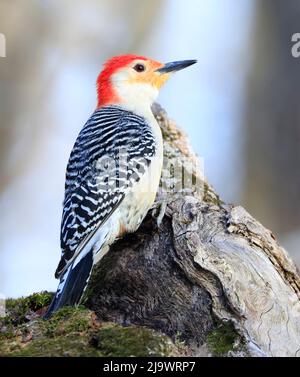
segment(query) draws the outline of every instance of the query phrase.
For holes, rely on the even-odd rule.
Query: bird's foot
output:
[[[155,219],[156,217],[156,221],[158,228],[159,228],[166,213],[167,205],[167,200],[163,200],[161,201],[155,204],[155,205],[152,210],[152,215]]]

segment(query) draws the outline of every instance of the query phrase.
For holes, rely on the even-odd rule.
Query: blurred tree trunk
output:
[[[49,170],[61,156],[56,154],[55,147],[64,129],[68,127],[75,129],[81,125],[74,115],[70,119],[75,123],[66,124],[64,115],[58,109],[57,99],[61,94],[58,90],[69,85],[69,76],[65,74],[74,70],[78,72],[100,70],[103,61],[112,55],[131,52],[142,53],[143,40],[149,35],[163,4],[163,0],[144,1],[134,0],[95,0],[74,2],[67,0],[44,1],[34,0],[28,1],[0,0],[0,32],[6,36],[7,57],[0,59],[0,204],[12,203],[9,212],[5,211],[4,225],[0,231],[0,254],[5,249],[1,246],[11,242],[12,237],[9,225],[11,219],[19,217],[21,213],[30,211],[26,221],[27,227],[34,229],[35,216],[37,212],[28,205],[28,188],[24,187],[24,182],[30,182],[33,189],[37,187],[36,182],[40,181],[43,174]],[[0,267],[0,292],[4,287],[8,268],[3,263]],[[52,190],[40,190],[35,201],[46,201]],[[66,113],[72,113],[70,102],[65,108]],[[53,181],[49,178],[48,187],[52,187]],[[69,147],[66,142],[60,150]],[[16,247],[13,256],[18,258]],[[81,79],[74,76],[74,81]],[[40,214],[45,213],[40,207]],[[86,96],[82,93],[81,99]],[[21,225],[20,230],[25,230]]]
[[[99,2],[95,0],[88,3],[61,1],[44,4],[37,0],[33,0],[29,3],[7,0],[0,3],[0,32],[6,36],[7,48],[7,57],[0,60],[0,176],[0,194],[11,184],[29,169],[39,159],[39,155],[43,150],[43,146],[48,140],[50,133],[56,131],[54,124],[51,104],[52,88],[55,87],[56,71],[57,65],[61,71],[65,64],[71,64],[67,57],[75,58],[77,52],[84,55],[84,48],[89,54],[91,63],[98,58],[100,53],[107,58],[114,54],[137,52],[142,46],[143,41],[150,31],[163,4],[163,0],[154,0],[150,2],[141,2],[137,0],[125,1],[105,1]],[[121,39],[121,32],[116,29],[116,35],[111,35],[118,41],[117,45],[112,43],[106,32],[97,34],[87,18],[82,21],[78,27],[82,32],[75,34],[74,28],[83,12],[95,15],[104,30],[103,19],[104,12],[114,15],[113,21],[117,24],[120,19],[128,29],[126,37]],[[58,59],[54,59],[54,65],[50,58],[58,53]],[[74,44],[74,34],[78,40]],[[107,21],[110,27],[112,21]],[[99,50],[94,46],[101,46]],[[99,69],[102,61],[99,60]]]
[[[245,203],[254,215],[277,233],[283,235],[288,232],[298,230],[300,226],[300,202],[299,198],[300,186],[300,108],[299,104],[300,94],[300,60],[293,57],[291,53],[292,44],[291,39],[293,34],[300,31],[300,2],[296,0],[283,1],[279,0],[265,0],[256,2],[256,28],[253,38],[253,50],[249,51],[249,58],[252,62],[252,66],[249,81],[246,116],[247,136],[245,180]]]

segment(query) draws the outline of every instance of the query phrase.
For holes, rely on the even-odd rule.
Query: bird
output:
[[[154,202],[159,185],[163,161],[163,142],[161,130],[150,108],[158,95],[161,88],[173,73],[194,64],[197,60],[182,60],[164,64],[152,59],[137,55],[129,54],[113,57],[105,63],[97,79],[97,107],[81,130],[71,151],[66,170],[65,187],[60,237],[62,255],[54,276],[60,281],[57,290],[44,316],[46,320],[61,307],[79,305],[94,265],[99,262],[108,251],[112,243],[126,234],[136,231]]]

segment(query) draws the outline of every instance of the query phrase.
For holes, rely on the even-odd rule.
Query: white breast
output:
[[[139,182],[135,183],[129,191],[118,209],[115,213],[115,218],[119,224],[119,233],[117,237],[121,237],[124,233],[133,232],[137,229],[154,202],[159,185],[161,175],[163,159],[163,143],[162,134],[159,125],[154,117],[150,107],[148,109],[140,110],[138,115],[143,116],[151,127],[155,139],[156,147],[156,154],[152,157],[151,162],[147,170],[142,176]]]

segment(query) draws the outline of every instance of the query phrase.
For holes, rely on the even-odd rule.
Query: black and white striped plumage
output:
[[[80,297],[90,274],[90,268],[82,273],[83,281],[76,281],[77,277],[70,278],[75,267],[78,269],[78,263],[89,254],[95,256],[105,244],[110,244],[125,231],[133,231],[137,228],[153,202],[156,193],[150,195],[144,187],[136,191],[139,182],[144,181],[147,175],[150,184],[155,179],[157,186],[160,173],[156,173],[154,178],[148,177],[151,164],[156,165],[155,158],[159,146],[151,125],[146,119],[120,106],[112,105],[97,109],[84,126],[79,135],[72,150],[67,167],[64,204],[61,227],[61,242],[62,256],[55,275],[62,280],[56,295],[56,303],[52,303],[48,311],[49,315],[63,305],[76,303]],[[65,287],[71,279],[70,287]]]
[[[96,111],[88,121],[78,136],[70,156],[66,174],[65,196],[61,230],[61,237],[62,259],[56,272],[57,278],[65,266],[72,258],[77,247],[87,237],[104,221],[121,202],[129,185],[139,180],[155,153],[155,141],[150,128],[143,118],[116,106],[107,106]]]

